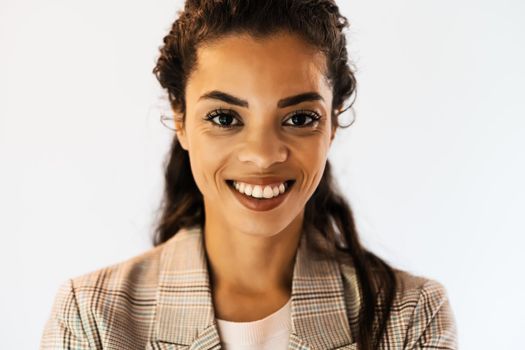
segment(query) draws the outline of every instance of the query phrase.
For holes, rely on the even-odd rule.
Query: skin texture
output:
[[[279,33],[262,39],[243,34],[228,35],[200,47],[197,52],[197,64],[186,85],[186,111],[185,120],[181,115],[176,123],[177,135],[182,147],[188,151],[193,175],[204,199],[205,215],[205,248],[210,266],[215,311],[218,318],[238,322],[258,320],[272,313],[284,305],[290,297],[294,258],[300,237],[305,205],[320,181],[335,132],[330,120],[330,111],[332,103],[332,89],[325,77],[325,56],[293,34]],[[285,201],[272,210],[260,212],[249,210],[238,201],[224,180],[254,176],[281,176],[297,180]],[[284,108],[277,107],[278,100],[307,92],[317,92],[324,100],[308,101]],[[218,117],[211,121],[204,120],[207,114],[218,108],[232,110],[238,114],[226,123],[239,125],[229,130],[216,125],[221,123]],[[199,99],[202,95],[213,90],[225,92],[248,102],[248,107],[236,106],[217,99]],[[317,112],[321,117],[318,122],[301,128],[295,125],[309,124],[310,118],[299,122],[290,120],[291,113],[300,109]]]

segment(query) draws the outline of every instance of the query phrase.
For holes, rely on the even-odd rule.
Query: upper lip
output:
[[[281,177],[276,176],[272,176],[270,177],[246,177],[231,179],[232,180],[237,182],[241,182],[254,185],[277,185],[292,179]]]

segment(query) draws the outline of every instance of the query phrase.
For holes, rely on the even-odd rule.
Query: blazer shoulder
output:
[[[396,280],[396,290],[386,325],[380,344],[380,349],[420,349],[425,348],[448,349],[457,349],[456,328],[454,316],[449,301],[448,294],[444,286],[440,281],[423,276],[417,275],[401,269],[393,268],[394,275]],[[351,263],[342,265],[343,283],[345,287],[345,294],[348,314],[352,328],[352,332],[357,335],[358,326],[358,317],[363,299],[361,294],[360,285],[355,268]],[[376,305],[379,315],[384,313],[384,294],[381,293]],[[379,326],[377,317],[374,319],[375,327]],[[380,283],[377,277],[375,282]]]
[[[387,333],[390,333],[389,339],[396,338],[395,334],[404,334],[404,338],[397,338],[398,342],[403,344],[404,349],[432,348],[449,349],[457,349],[455,318],[451,308],[447,291],[445,287],[440,281],[398,269],[394,269],[397,283],[397,288],[394,298],[390,316],[387,325]]]
[[[91,271],[87,273],[72,277],[70,280],[75,291],[105,289],[117,289],[128,288],[132,285],[143,285],[156,284],[158,276],[160,258],[163,250],[163,244],[148,250],[140,254],[120,262]]]
[[[405,304],[413,304],[418,301],[422,293],[426,294],[432,291],[437,296],[442,298],[447,296],[445,288],[440,282],[426,277],[413,274],[407,271],[395,268],[392,268],[396,281],[396,292],[394,300],[394,303]],[[356,269],[352,264],[347,263],[341,264],[341,268],[343,281],[347,289],[352,286],[354,297],[361,298],[361,291],[357,288],[360,284],[357,274]],[[373,272],[373,282],[377,285],[383,284],[378,275]]]
[[[133,332],[137,329],[147,329],[153,319],[158,281],[159,264],[163,249],[163,245],[159,245],[141,254],[121,262],[71,278],[61,284],[53,304],[51,315],[46,324],[41,342],[41,349],[82,349],[103,348],[108,341],[117,341],[125,345],[130,339],[139,344],[145,344],[147,334]]]
[[[141,288],[151,286],[156,286],[158,281],[162,256],[167,248],[176,244],[183,244],[182,241],[196,238],[189,233],[187,234],[176,234],[167,241],[149,249],[138,255],[114,264],[76,276],[70,279],[75,290],[104,288],[109,289],[117,289],[121,288],[128,289],[134,286]],[[170,252],[175,251],[170,248]]]
[[[447,297],[446,289],[442,283],[434,279],[412,273],[401,269],[393,268],[393,269],[397,284],[396,293],[396,299],[400,302],[416,302],[424,295],[432,294],[436,297],[443,299]]]
[[[444,285],[438,280],[419,275],[414,274],[404,270],[394,268],[394,273],[397,281],[396,292],[394,299],[394,307],[396,311],[400,311],[406,308],[413,312],[419,306],[423,304],[425,305],[429,317],[432,317],[434,312],[440,309],[444,304],[448,302],[448,293]]]

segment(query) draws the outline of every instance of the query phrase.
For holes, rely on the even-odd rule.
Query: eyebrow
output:
[[[230,94],[217,90],[213,90],[202,95],[199,99],[199,101],[205,99],[211,99],[220,100],[233,105],[249,108],[249,103],[245,100],[243,100]],[[284,98],[278,101],[277,105],[279,108],[283,108],[298,104],[303,102],[310,101],[315,101],[319,100],[324,101],[321,95],[316,92],[308,92]]]

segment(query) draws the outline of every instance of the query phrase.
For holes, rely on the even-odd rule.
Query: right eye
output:
[[[224,109],[218,109],[213,111],[206,115],[204,119],[211,122],[215,126],[222,128],[233,128],[242,125],[234,112],[230,110]]]

